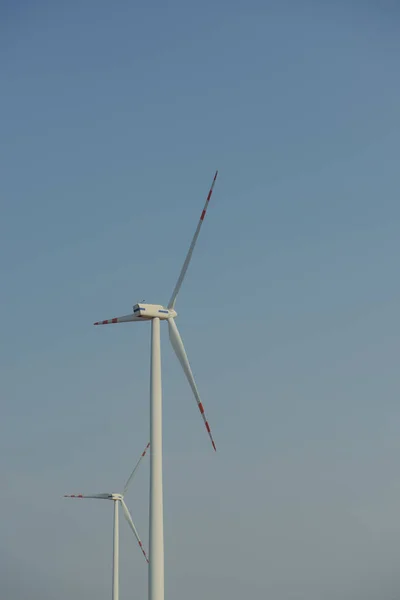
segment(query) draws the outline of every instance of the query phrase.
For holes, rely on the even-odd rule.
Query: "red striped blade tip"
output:
[[[104,321],[95,322],[94,325],[98,325],[113,324],[118,323],[118,318],[112,318],[114,319],[102,320]]]

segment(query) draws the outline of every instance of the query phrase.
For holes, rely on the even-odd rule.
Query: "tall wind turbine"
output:
[[[129,510],[124,500],[124,497],[138,468],[150,445],[149,443],[141,455],[135,467],[129,477],[124,487],[123,493],[111,493],[67,495],[63,497],[80,499],[87,498],[91,499],[110,500],[114,502],[114,514],[113,537],[113,557],[112,586],[112,600],[119,600],[119,504],[121,504],[123,511],[125,517],[136,538],[140,548],[147,562],[149,562],[141,540],[134,524]]]
[[[149,535],[149,600],[164,600],[164,564],[162,462],[162,395],[161,372],[160,331],[160,320],[166,320],[169,328],[169,339],[191,387],[213,447],[216,451],[215,445],[183,343],[175,321],[177,313],[174,309],[177,297],[185,277],[208,207],[218,173],[218,170],[215,175],[204,206],[193,238],[170,300],[167,306],[141,303],[134,305],[132,314],[94,323],[98,325],[144,321],[151,320],[151,357],[150,380],[150,508]]]

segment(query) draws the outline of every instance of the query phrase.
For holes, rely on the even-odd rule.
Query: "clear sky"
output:
[[[0,3],[0,133],[1,389],[0,454],[1,481],[0,596],[12,600],[107,599],[111,592],[112,508],[108,503],[65,500],[63,493],[119,491],[148,439],[149,327],[145,325],[93,327],[92,322],[128,313],[136,301],[168,302],[216,167],[221,171],[189,272],[177,304],[178,322],[217,443],[218,453],[214,456],[191,393],[163,331],[165,495],[166,600],[265,598],[271,600],[392,600],[400,595],[398,564],[400,550],[399,249],[400,8],[397,1],[363,1],[135,2],[102,0],[13,2]],[[121,598],[147,598],[147,568],[125,523],[121,522]],[[147,547],[148,460],[126,498]]]

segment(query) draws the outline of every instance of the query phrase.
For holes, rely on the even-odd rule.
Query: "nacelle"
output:
[[[133,309],[134,315],[139,317],[143,319],[153,319],[151,318],[167,319],[172,317],[176,317],[177,314],[175,310],[166,308],[161,305],[147,304],[142,303],[134,305]]]

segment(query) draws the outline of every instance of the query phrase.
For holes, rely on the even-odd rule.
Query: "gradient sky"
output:
[[[0,253],[2,279],[0,468],[1,472],[0,596],[12,600],[109,599],[111,592],[112,510],[109,503],[65,500],[63,493],[119,491],[148,439],[149,331],[147,324],[93,328],[92,322],[128,313],[136,301],[168,302],[216,167],[221,172],[189,272],[177,304],[178,322],[216,440],[218,453],[214,455],[188,386],[163,330],[166,599],[389,600],[400,597],[399,555],[400,551],[399,252],[400,9],[396,1],[163,2],[143,3],[85,0],[0,3],[1,208]],[[147,568],[125,522],[121,522],[121,598],[147,598]],[[147,547],[148,466],[146,459],[126,499]]]

